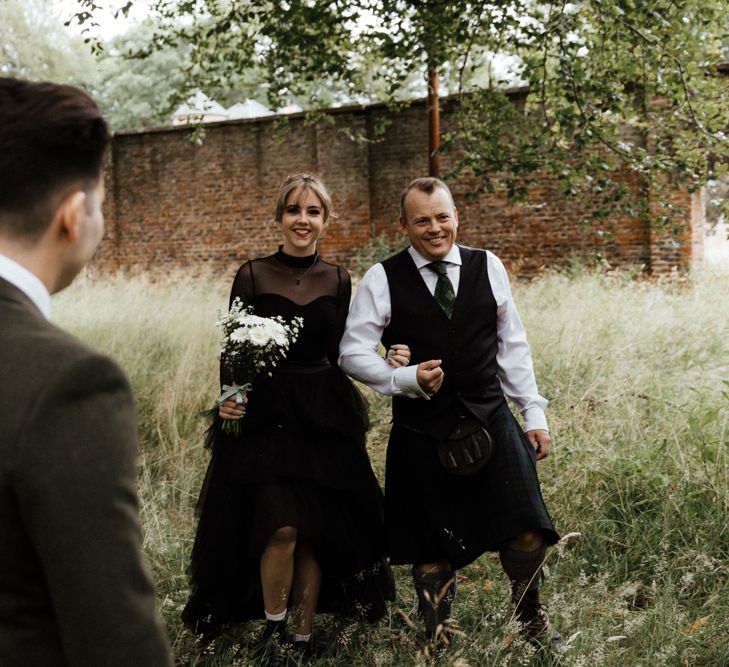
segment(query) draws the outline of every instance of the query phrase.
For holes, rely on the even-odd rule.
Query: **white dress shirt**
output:
[[[0,255],[0,277],[11,283],[25,294],[36,306],[46,319],[50,319],[51,304],[51,300],[49,292],[43,283],[37,276],[21,265],[13,260],[1,254]]]
[[[387,395],[430,398],[418,385],[415,365],[393,369],[377,351],[384,329],[389,325],[391,317],[391,302],[387,277],[383,266],[379,262],[369,269],[360,283],[354,298],[340,345],[339,365],[346,372],[379,392]],[[525,430],[548,429],[544,410],[548,401],[538,394],[531,355],[524,328],[514,303],[505,267],[493,253],[486,251],[487,255],[487,270],[497,307],[498,377],[505,395],[512,400],[524,418]],[[431,294],[436,290],[437,274],[425,266],[430,262],[410,246],[408,250]],[[455,294],[458,294],[461,264],[459,247],[455,244],[444,258]],[[405,340],[397,342],[408,344]]]

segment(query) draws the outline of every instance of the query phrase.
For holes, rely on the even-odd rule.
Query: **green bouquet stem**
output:
[[[223,423],[222,429],[225,433],[230,434],[239,435],[241,430],[240,421],[243,417],[239,418],[241,419],[235,420],[224,420]]]

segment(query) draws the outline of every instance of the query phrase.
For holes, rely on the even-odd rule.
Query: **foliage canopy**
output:
[[[45,0],[3,0],[0,4],[0,76],[10,76],[38,80],[50,80],[62,83],[80,84],[93,76],[94,60],[80,38],[72,38],[64,32],[59,15],[50,10]]]
[[[456,93],[458,126],[446,137],[446,146],[461,148],[456,171],[466,169],[476,173],[484,190],[503,185],[512,198],[525,199],[530,173],[550,171],[569,194],[597,195],[602,206],[637,205],[622,199],[626,191],[613,177],[621,168],[639,175],[655,195],[670,177],[693,189],[727,171],[729,116],[729,80],[724,62],[729,58],[729,20],[724,0],[589,0],[565,1],[501,0],[478,2],[463,0],[149,0],[159,26],[139,57],[178,44],[190,45],[182,95],[194,90],[227,89],[244,72],[255,71],[273,108],[295,99],[311,110],[346,101],[383,101],[395,107],[424,90],[423,76],[428,67],[439,71],[447,92]],[[515,108],[504,89],[516,85],[529,86],[525,109]],[[88,20],[99,5],[95,0],[76,0],[83,9],[79,21]],[[649,215],[647,204],[631,213]]]

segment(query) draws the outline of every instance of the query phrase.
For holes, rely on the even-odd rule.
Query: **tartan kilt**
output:
[[[507,405],[503,403],[492,415],[487,427],[494,442],[494,453],[485,468],[470,476],[457,476],[445,471],[438,458],[435,439],[397,424],[392,426],[387,453],[385,491],[385,524],[391,564],[421,564],[446,559],[454,569],[470,563],[487,551],[496,551],[506,542],[529,530],[541,530],[548,545],[556,543],[559,538],[542,498],[536,468],[536,453]]]

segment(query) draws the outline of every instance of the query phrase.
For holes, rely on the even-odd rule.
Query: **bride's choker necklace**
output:
[[[297,276],[295,278],[295,283],[298,287],[302,280],[319,261],[319,256],[317,252],[312,256],[299,257],[287,254],[280,245],[277,255],[282,262],[289,270],[292,275],[294,275],[294,268],[302,268],[306,266],[305,270]],[[303,262],[310,259],[310,262],[307,267]]]

